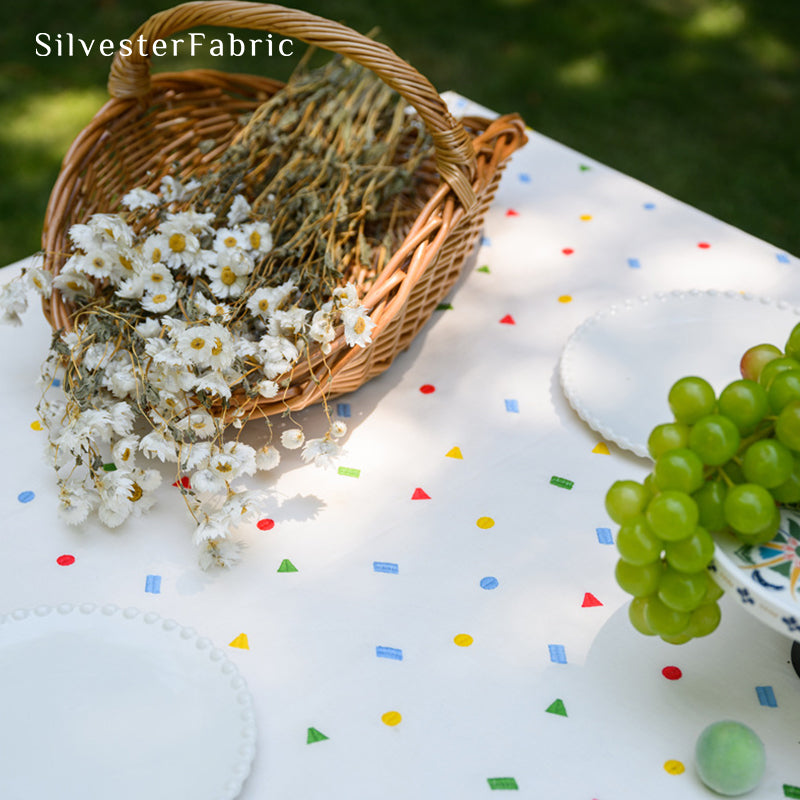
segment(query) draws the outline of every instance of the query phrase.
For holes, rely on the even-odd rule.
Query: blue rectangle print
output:
[[[161,583],[161,576],[157,575],[147,575],[146,580],[145,591],[151,593],[160,593]]]
[[[777,707],[777,701],[772,686],[757,686],[756,690],[759,702],[762,706]]]
[[[519,404],[517,399],[505,399],[505,408],[507,412],[514,413],[519,413]]]
[[[397,563],[389,562],[383,562],[375,561],[373,564],[373,568],[375,572],[395,574],[399,574],[399,566]]]
[[[598,541],[601,544],[613,545],[613,537],[611,529],[606,527],[600,527],[596,528],[596,532]]]
[[[337,403],[337,415],[344,418],[348,418],[351,417],[351,409],[350,404],[346,403]]]
[[[548,646],[551,662],[562,664],[567,664],[567,659],[564,646],[559,644],[550,644]]]
[[[401,649],[382,646],[376,646],[376,656],[380,658],[386,658],[401,661],[403,660],[403,654]]]

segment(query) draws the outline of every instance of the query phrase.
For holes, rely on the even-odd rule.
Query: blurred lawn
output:
[[[452,89],[498,111],[519,111],[532,128],[798,255],[800,234],[793,221],[800,206],[798,134],[800,130],[800,4],[795,0],[477,0],[407,0],[378,3],[365,0],[298,0],[297,5],[365,32],[377,26],[383,40],[426,75],[439,90]],[[129,36],[147,16],[172,4],[150,0],[40,0],[5,18],[0,40],[3,55],[0,84],[0,265],[37,251],[46,201],[69,143],[103,102],[110,59],[100,56],[36,57],[34,36],[39,32],[118,41]],[[212,58],[206,50],[202,57],[157,58],[159,70],[200,66],[286,78],[297,58]]]

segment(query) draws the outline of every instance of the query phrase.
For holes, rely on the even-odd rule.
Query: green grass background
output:
[[[500,112],[519,111],[532,128],[795,254],[800,254],[800,234],[794,221],[800,207],[798,134],[800,129],[800,3],[795,0],[471,0],[303,0],[296,5],[364,32],[379,27],[379,38],[426,75],[439,90],[452,89]],[[111,59],[100,56],[36,57],[34,36],[39,32],[68,33],[87,39],[126,39],[149,15],[172,5],[151,0],[39,0],[14,14],[5,11],[0,41],[0,265],[37,251],[47,198],[68,145],[106,98],[105,85]],[[286,78],[297,59],[274,57],[214,59],[207,54],[202,57],[157,58],[159,70],[201,66]],[[205,29],[210,38],[220,31]]]

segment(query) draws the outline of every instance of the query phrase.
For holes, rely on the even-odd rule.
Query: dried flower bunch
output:
[[[205,173],[154,176],[150,185],[131,188],[121,199],[122,212],[98,213],[68,229],[72,250],[57,276],[33,267],[0,293],[0,309],[6,322],[18,323],[30,288],[45,296],[57,290],[72,308],[72,329],[56,331],[42,373],[44,392],[37,410],[48,431],[48,451],[57,473],[62,517],[79,525],[93,512],[110,528],[150,508],[163,476],[148,460],[169,464],[196,526],[194,534],[202,566],[234,564],[241,554],[234,531],[255,512],[261,494],[239,481],[280,463],[280,448],[300,450],[303,461],[328,466],[339,453],[346,425],[329,417],[325,435],[307,439],[299,426],[285,428],[278,437],[269,418],[258,412],[262,399],[278,402],[290,395],[293,374],[308,370],[318,380],[334,347],[367,347],[374,324],[360,300],[365,282],[378,273],[392,242],[387,239],[387,220],[403,215],[404,192],[413,191],[414,168],[430,149],[423,130],[370,72],[337,59],[321,69],[296,76],[255,114],[223,157]],[[264,436],[258,448],[241,440],[245,421],[261,418]],[[58,382],[64,391],[49,391]]]

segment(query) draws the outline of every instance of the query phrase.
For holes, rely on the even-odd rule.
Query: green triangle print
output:
[[[307,744],[309,744],[325,740],[327,740],[329,737],[313,727],[309,727],[307,733]]]
[[[280,573],[297,572],[298,570],[292,562],[288,559],[283,559],[277,571]]]
[[[546,712],[566,717],[568,716],[563,701],[560,699],[555,699],[546,710]]]

